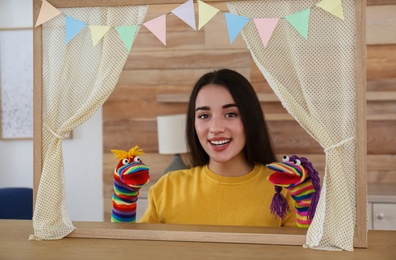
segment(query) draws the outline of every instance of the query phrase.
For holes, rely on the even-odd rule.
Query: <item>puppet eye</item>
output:
[[[140,158],[136,156],[134,159],[134,162],[141,162],[141,159]]]
[[[294,164],[298,166],[302,165],[301,164],[301,161],[299,159],[295,159],[297,160],[294,160]]]
[[[285,155],[282,157],[282,161],[284,162],[288,162],[289,161],[289,157]]]
[[[129,159],[128,158],[124,158],[122,161],[122,164],[125,165],[129,163]]]

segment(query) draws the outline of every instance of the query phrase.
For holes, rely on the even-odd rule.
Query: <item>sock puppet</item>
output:
[[[111,222],[136,222],[136,203],[138,199],[139,191],[143,186],[149,182],[149,168],[141,160],[138,156],[143,154],[143,150],[136,146],[127,151],[121,150],[111,150],[116,158],[119,162],[114,171],[114,179],[112,203],[112,209]]]
[[[289,206],[284,196],[280,193],[283,187],[287,189],[295,202],[297,227],[304,228],[308,228],[314,216],[319,197],[321,187],[318,173],[314,168],[311,162],[309,162],[307,158],[294,155],[289,158],[288,156],[284,156],[282,162],[275,162],[267,165],[268,168],[276,171],[268,177],[268,180],[275,185],[276,192],[271,205],[271,213],[283,218],[289,210]]]

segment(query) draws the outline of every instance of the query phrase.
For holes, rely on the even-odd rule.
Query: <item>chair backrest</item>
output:
[[[33,213],[33,188],[17,187],[13,187],[11,188],[0,188],[0,219],[32,219]]]

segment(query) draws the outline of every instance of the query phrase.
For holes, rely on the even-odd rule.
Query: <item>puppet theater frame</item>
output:
[[[34,29],[34,165],[35,216],[33,222],[35,233],[30,239],[59,239],[63,237],[98,238],[188,241],[242,243],[298,245],[303,245],[308,237],[302,230],[291,231],[280,228],[264,228],[254,227],[246,229],[241,233],[239,227],[226,227],[155,225],[101,223],[90,228],[76,228],[59,237],[43,237],[37,234],[43,231],[43,225],[52,225],[53,217],[59,217],[63,222],[67,222],[62,214],[67,214],[62,207],[58,216],[51,216],[39,223],[39,219],[43,220],[42,209],[54,207],[54,204],[42,204],[39,196],[47,196],[45,183],[56,177],[62,184],[63,178],[56,173],[44,176],[43,172],[46,162],[54,158],[45,157],[47,147],[43,144],[46,137],[45,132],[55,137],[54,144],[60,146],[60,154],[56,155],[62,157],[61,150],[61,140],[64,136],[50,127],[45,123],[44,112],[47,109],[44,96],[46,92],[45,85],[45,67],[46,57],[43,58],[43,52],[46,47],[43,43],[43,28],[39,26]],[[365,34],[365,13],[366,1],[350,1],[353,7],[354,19],[354,60],[351,64],[354,74],[354,98],[353,102],[355,107],[354,115],[355,131],[353,140],[356,153],[350,159],[356,172],[354,190],[350,191],[344,189],[345,195],[349,193],[357,199],[352,206],[356,209],[354,216],[355,224],[353,238],[353,247],[367,247],[367,236],[366,159],[366,98],[365,93],[366,89],[365,60],[366,55]],[[50,0],[51,5],[57,8],[113,7],[164,4],[184,4],[184,0],[167,1],[163,0],[127,0],[107,1],[89,0],[85,1],[71,0]],[[33,0],[33,17],[35,22],[38,18],[42,2],[41,0]],[[62,187],[59,187],[59,201],[64,200]],[[206,0],[208,4],[216,2],[225,2],[214,0]],[[65,131],[70,132],[75,125]],[[63,160],[58,167],[63,168]],[[51,226],[48,233],[54,231]]]

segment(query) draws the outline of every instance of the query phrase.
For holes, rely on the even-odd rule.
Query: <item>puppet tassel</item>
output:
[[[312,195],[311,200],[311,204],[308,210],[307,217],[310,220],[312,220],[315,214],[317,205],[318,204],[319,196],[319,192],[315,191]]]
[[[314,187],[315,192],[312,195],[311,200],[311,204],[308,210],[308,216],[307,214],[308,219],[312,220],[315,214],[316,210],[316,209],[320,195],[320,191],[321,189],[319,176],[317,171],[315,170],[313,170],[313,172],[310,176],[312,180],[312,183]]]
[[[282,187],[276,186],[275,187],[276,193],[273,198],[272,201],[270,208],[272,214],[274,214],[280,217],[280,218],[284,218],[286,215],[286,214],[290,209],[286,199],[281,193]]]

